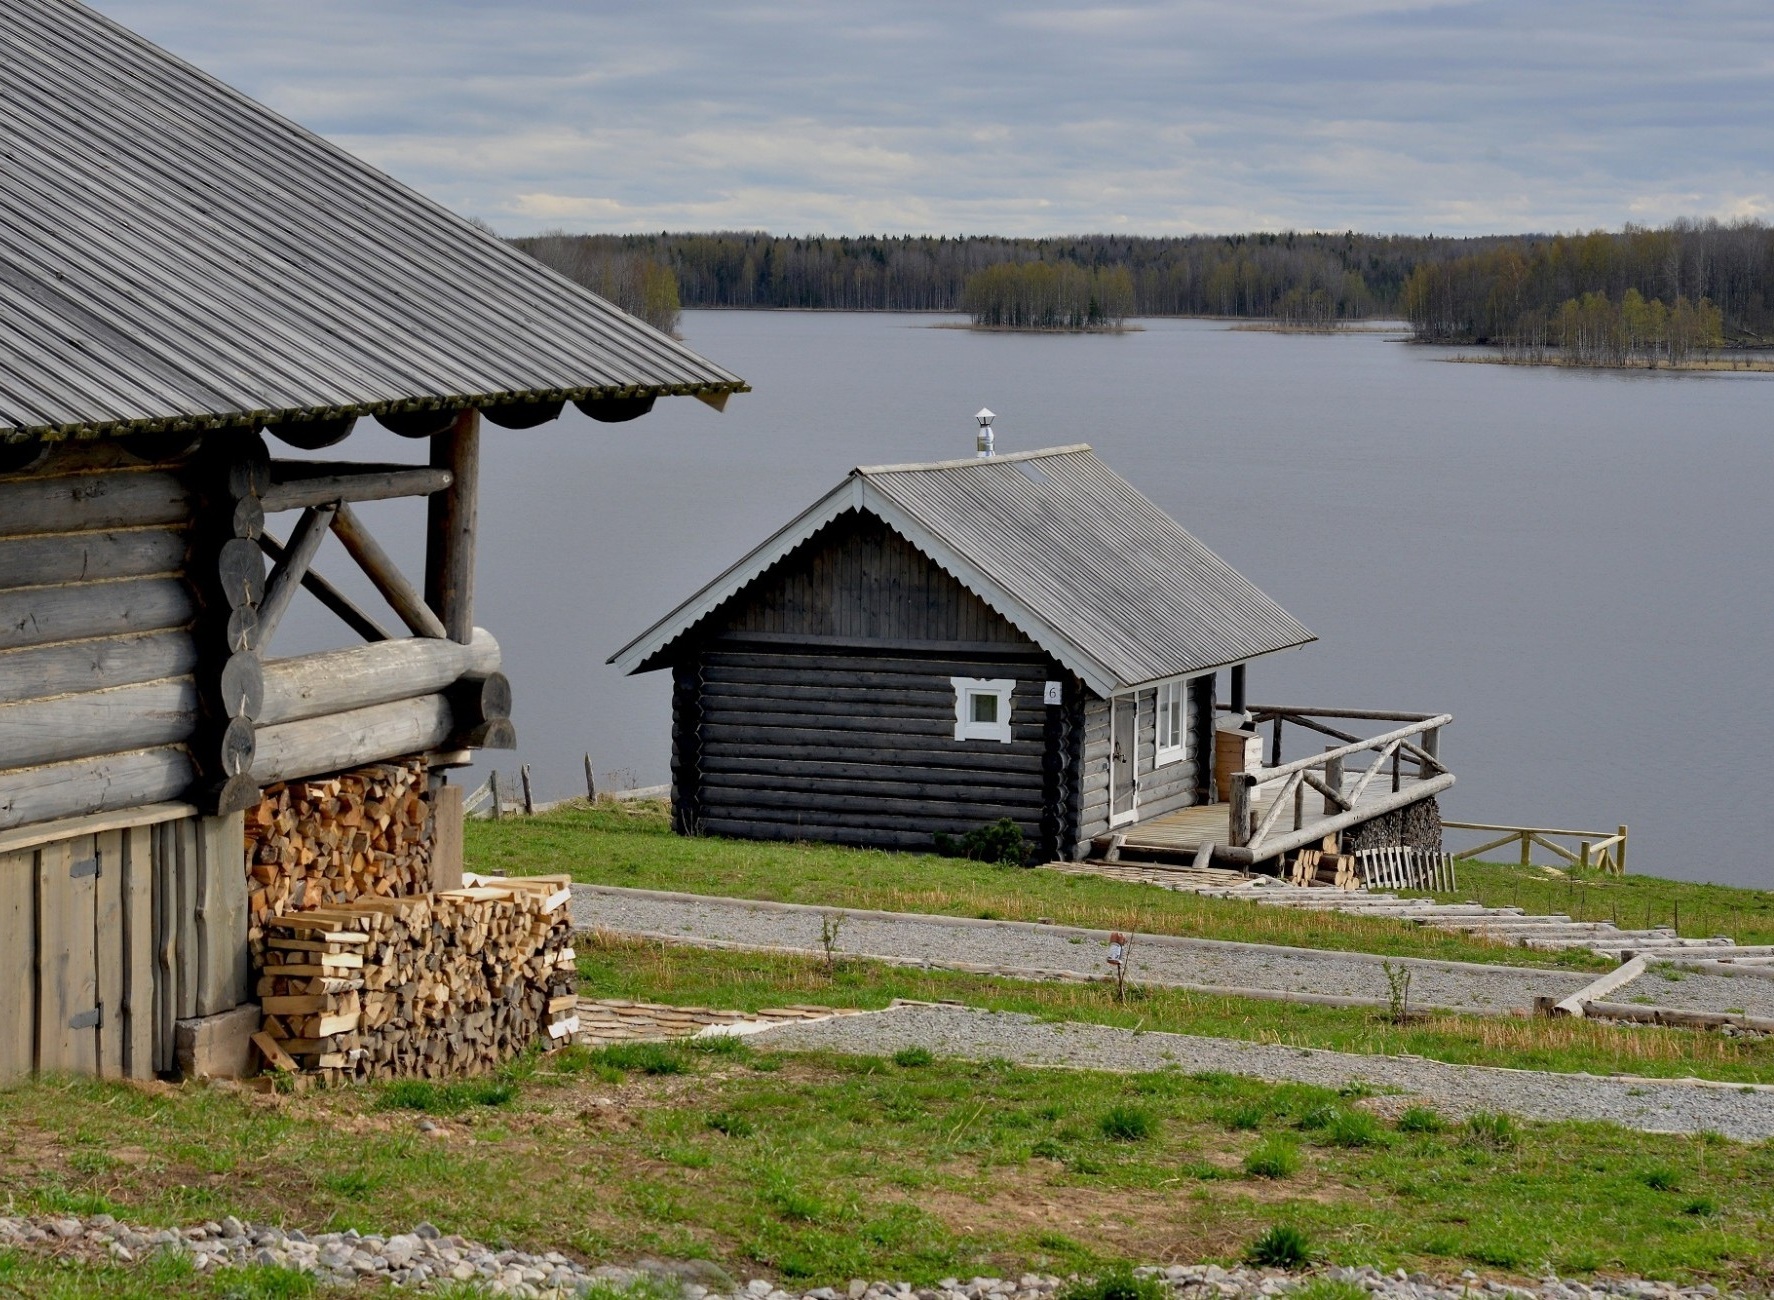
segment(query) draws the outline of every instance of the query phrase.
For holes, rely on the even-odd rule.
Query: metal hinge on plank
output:
[[[77,1030],[100,1027],[102,1023],[102,1004],[94,1008],[71,1017],[68,1023],[68,1028]]]
[[[100,859],[96,856],[76,861],[70,868],[70,879],[79,879],[89,876],[98,878],[101,874]]]

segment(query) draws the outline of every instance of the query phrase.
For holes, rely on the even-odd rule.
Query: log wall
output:
[[[196,650],[191,630],[197,610],[184,578],[195,502],[181,461],[136,461],[116,444],[61,444],[29,472],[0,477],[0,831],[52,819],[118,810],[182,797],[192,778],[188,744],[196,724]]]
[[[1156,767],[1156,688],[1137,692],[1138,708],[1136,740],[1137,821],[1194,805],[1198,801],[1196,756],[1200,745],[1198,719],[1201,704],[1199,691],[1186,691],[1185,748],[1181,758]],[[1111,701],[1093,696],[1083,705],[1080,774],[1080,811],[1077,836],[1071,843],[1071,855],[1076,858],[1089,856],[1092,839],[1109,833],[1109,788]]]
[[[1060,766],[1049,763],[1049,711],[1042,701],[1043,684],[1055,670],[1043,657],[1008,646],[997,656],[943,657],[923,654],[802,652],[786,647],[709,648],[678,672],[674,695],[674,810],[682,830],[747,838],[812,840],[929,851],[937,831],[957,836],[1006,816],[1052,853],[1057,835],[1047,810],[1059,802]],[[955,740],[955,693],[950,677],[1013,678],[1012,741]]]

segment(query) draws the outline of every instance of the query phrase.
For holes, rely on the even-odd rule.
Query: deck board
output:
[[[1125,836],[1121,849],[1172,854],[1193,854],[1204,843],[1227,845],[1229,828],[1229,804],[1222,802],[1186,808],[1135,823],[1118,832]],[[1355,806],[1358,811],[1392,795],[1390,780],[1382,777],[1370,783]],[[1330,819],[1323,813],[1323,796],[1308,789],[1305,802],[1304,830]],[[1268,837],[1272,839],[1292,830],[1292,816],[1285,813]],[[1254,802],[1259,824],[1273,804],[1260,793]],[[1407,775],[1401,777],[1400,790],[1426,784],[1421,778]],[[1352,789],[1360,774],[1354,774],[1345,781],[1344,789]]]

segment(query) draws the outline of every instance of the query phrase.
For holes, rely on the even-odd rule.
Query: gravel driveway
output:
[[[759,1046],[779,1050],[824,1050],[884,1056],[905,1047],[922,1046],[939,1055],[971,1060],[1006,1059],[1022,1064],[1122,1071],[1217,1071],[1267,1079],[1336,1087],[1357,1082],[1418,1096],[1445,1114],[1456,1117],[1476,1111],[1498,1111],[1534,1120],[1601,1120],[1648,1132],[1716,1132],[1747,1142],[1774,1136],[1774,1087],[1597,1077],[1446,1064],[1417,1058],[1362,1055],[1157,1032],[1141,1032],[1081,1023],[1047,1023],[1026,1015],[903,1003],[883,1012],[770,1029],[751,1040]]]
[[[939,967],[1047,978],[1099,978],[1107,972],[1108,932],[1055,925],[849,910],[575,884],[573,904],[575,925],[673,940],[806,952],[821,952],[822,918],[843,917],[835,949],[849,955]],[[1265,998],[1279,993],[1338,1004],[1387,1006],[1388,984],[1381,956],[1169,936],[1141,935],[1133,947],[1130,978],[1143,983]],[[1411,1006],[1496,1014],[1530,1012],[1537,995],[1564,998],[1592,981],[1593,974],[1393,957],[1392,965],[1409,969]]]
[[[1661,965],[1653,961],[1647,971],[1629,984],[1606,995],[1606,1000],[1700,1011],[1732,1013],[1774,1019],[1774,978],[1751,974],[1727,975],[1704,974]]]

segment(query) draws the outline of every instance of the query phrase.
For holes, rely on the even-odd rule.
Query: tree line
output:
[[[1073,262],[1015,262],[996,265],[974,272],[965,282],[961,304],[976,326],[1005,329],[1090,331],[1120,329],[1135,305],[1132,277],[1125,266],[1085,268]]]
[[[1044,239],[981,237],[790,237],[751,232],[620,235],[545,234],[513,243],[657,324],[681,307],[973,312],[1016,281],[1000,267],[1049,267],[1055,293],[1060,282],[1114,284],[1114,305],[1097,303],[1106,318],[1129,316],[1211,315],[1322,324],[1373,317],[1408,318],[1420,340],[1525,345],[1536,337],[1551,340],[1567,304],[1577,316],[1598,311],[1595,294],[1623,313],[1630,290],[1646,305],[1661,304],[1670,330],[1678,313],[1718,313],[1718,337],[1726,343],[1760,343],[1774,336],[1774,228],[1759,222],[1680,221],[1659,228],[1637,227],[1575,235],[1522,235],[1467,238],[1292,232],[1176,237],[1101,235]]]

